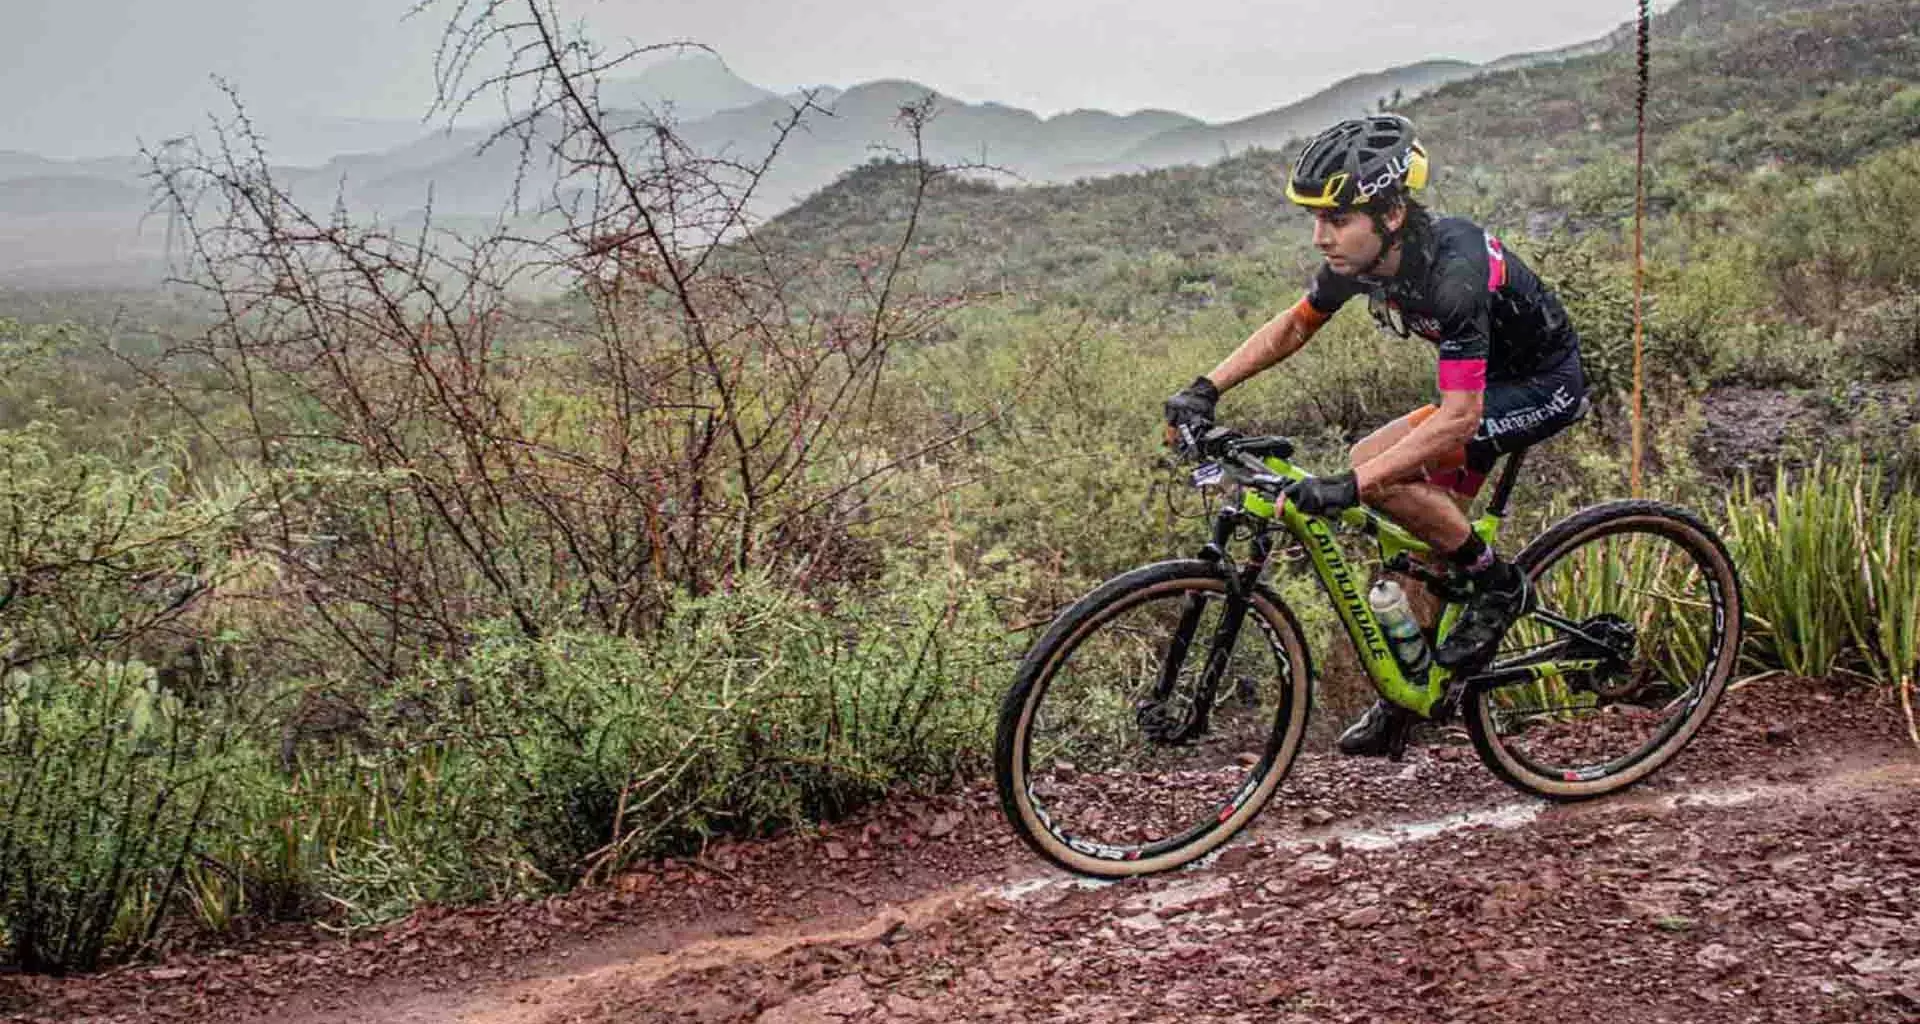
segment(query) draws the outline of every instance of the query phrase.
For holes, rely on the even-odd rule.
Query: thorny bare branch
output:
[[[897,240],[879,258],[845,271],[818,258],[775,253],[755,238],[754,204],[790,135],[823,111],[804,95],[773,128],[767,153],[751,160],[696,152],[664,112],[604,109],[600,78],[634,59],[689,47],[680,41],[606,52],[563,24],[547,0],[448,0],[415,7],[448,12],[436,59],[437,113],[456,120],[492,93],[508,111],[486,143],[519,149],[511,205],[519,226],[469,238],[424,227],[405,236],[350,216],[344,198],[325,216],[309,212],[275,179],[242,107],[207,148],[154,160],[156,190],[185,228],[189,280],[223,310],[219,327],[166,353],[245,409],[240,421],[204,426],[252,475],[267,508],[251,525],[253,547],[280,560],[283,583],[349,655],[380,677],[398,676],[419,653],[460,649],[480,621],[498,618],[529,637],[578,623],[627,634],[648,629],[677,592],[701,593],[750,573],[784,575],[797,585],[826,586],[873,571],[856,534],[886,480],[977,429],[987,418],[930,426],[883,403],[889,353],[937,328],[963,296],[921,296],[909,284],[923,204],[946,169],[926,161],[922,135],[935,113],[931,101],[903,109],[899,123],[910,144],[911,204]],[[566,297],[537,304],[513,295],[530,273],[560,278]],[[822,287],[834,279],[858,282],[850,293]]]

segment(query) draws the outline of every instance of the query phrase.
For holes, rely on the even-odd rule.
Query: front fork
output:
[[[1220,683],[1225,674],[1257,582],[1271,555],[1272,539],[1267,530],[1257,528],[1252,537],[1250,557],[1244,565],[1234,566],[1227,547],[1236,529],[1247,516],[1239,508],[1227,507],[1216,513],[1212,537],[1198,557],[1208,562],[1225,565],[1227,594],[1224,610],[1214,629],[1202,674],[1194,689],[1192,708],[1184,727],[1167,739],[1174,743],[1192,742],[1206,732]],[[1173,695],[1205,608],[1206,599],[1197,593],[1187,596],[1181,618],[1164,654],[1150,703],[1160,708]]]

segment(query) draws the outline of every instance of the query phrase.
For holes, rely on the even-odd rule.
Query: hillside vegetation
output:
[[[1203,508],[1158,447],[1160,401],[1299,295],[1312,265],[1304,219],[1280,201],[1286,152],[1058,186],[1012,188],[910,159],[862,166],[762,230],[706,248],[739,211],[732,169],[685,158],[668,140],[635,170],[572,154],[586,181],[565,231],[539,244],[568,294],[539,304],[511,299],[503,245],[461,259],[291,203],[264,166],[209,153],[186,180],[221,198],[226,217],[194,226],[200,291],[53,309],[11,295],[0,331],[0,938],[13,965],[70,970],[287,919],[365,928],[427,904],[534,895],[605,878],[648,856],[819,821],[903,787],[937,787],[981,771],[997,701],[1023,646],[1062,604],[1114,570],[1198,547]],[[1725,529],[1750,588],[1750,670],[1867,676],[1894,698],[1912,679],[1920,635],[1916,396],[1920,391],[1920,62],[1920,3],[1711,4],[1682,0],[1657,51],[1648,258],[1649,492],[1696,506]],[[1437,208],[1484,219],[1561,291],[1580,327],[1601,414],[1542,450],[1521,490],[1513,537],[1625,487],[1631,329],[1632,59],[1615,51],[1448,85],[1405,106],[1435,151]],[[1227,418],[1300,437],[1308,466],[1333,468],[1356,436],[1430,398],[1432,354],[1347,314],[1292,361],[1229,397]],[[1321,731],[1364,700],[1308,579],[1283,572],[1322,660]],[[542,111],[578,128],[588,110]]]
[[[594,94],[622,148],[642,150],[656,125],[670,126],[682,144],[699,153],[755,165],[777,150],[746,202],[757,216],[773,216],[900,140],[892,125],[900,108],[931,98],[941,114],[920,136],[932,161],[983,161],[1026,182],[1061,182],[1082,176],[1215,160],[1253,147],[1272,146],[1387,97],[1410,96],[1487,71],[1546,64],[1618,45],[1617,33],[1557,50],[1509,55],[1486,65],[1438,59],[1352,75],[1298,101],[1228,123],[1210,125],[1177,112],[1076,110],[1047,117],[999,102],[966,103],[911,80],[889,79],[776,94],[735,76],[718,57],[686,44],[663,43],[629,54],[631,61],[608,55]],[[509,203],[537,211],[559,183],[557,161],[521,159],[530,151],[518,145],[489,145],[503,123],[483,108],[464,105],[445,123],[407,129],[406,123],[307,118],[255,120],[278,182],[314,210],[342,202],[355,218],[418,225],[431,210],[436,224],[482,238]],[[150,287],[164,278],[171,230],[148,221],[147,161],[137,157],[60,161],[0,150],[0,281],[14,287]],[[541,150],[559,139],[557,122],[535,123]],[[804,131],[788,131],[797,114]],[[513,97],[509,109],[530,98]]]
[[[1711,20],[1711,6],[1680,3],[1661,21],[1688,28],[1682,38],[1659,37],[1651,69],[1649,197],[1655,212],[1706,212],[1774,172],[1799,184],[1920,136],[1920,93],[1914,92],[1920,53],[1920,8],[1909,2],[1792,5],[1761,19],[1742,4],[1731,21]],[[1294,271],[1310,267],[1303,215],[1283,202],[1284,177],[1293,149],[1251,154],[1203,167],[1187,167],[1026,189],[976,180],[949,184],[923,214],[922,241],[940,254],[941,270],[963,269],[969,283],[1051,289],[1077,295],[1103,271],[1099,261],[1147,260],[1163,252],[1184,261],[1212,254],[1291,257]],[[1441,211],[1473,216],[1500,230],[1540,235],[1574,217],[1578,227],[1616,227],[1631,214],[1635,76],[1632,52],[1616,50],[1541,68],[1516,70],[1451,84],[1405,105],[1438,165],[1432,193]],[[856,170],[777,220],[763,235],[802,248],[872,245],[896,219],[909,177],[877,164]]]

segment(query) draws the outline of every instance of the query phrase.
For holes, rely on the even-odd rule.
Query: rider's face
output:
[[[1353,275],[1373,264],[1380,255],[1382,244],[1370,217],[1364,213],[1354,211],[1316,210],[1314,214],[1313,243],[1325,256],[1330,267],[1336,274]],[[1394,228],[1400,212],[1396,209],[1388,213],[1389,229]]]

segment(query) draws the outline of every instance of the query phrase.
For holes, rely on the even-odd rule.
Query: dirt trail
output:
[[[742,844],[624,878],[619,888],[532,904],[424,916],[372,940],[198,957],[30,990],[19,1020],[231,1020],[384,1024],[584,1024],[603,1021],[1126,1020],[1322,1020],[1919,1021],[1920,1009],[1920,759],[1900,744],[1896,717],[1866,694],[1779,680],[1737,692],[1695,748],[1645,787],[1617,798],[1561,808],[1515,797],[1454,744],[1415,750],[1403,765],[1308,755],[1250,834],[1188,871],[1116,884],[1089,883],[1046,868],[1010,839],[984,787],[938,801],[899,800],[821,835]]]
[[[1394,851],[1475,828],[1516,830],[1544,820],[1566,824],[1585,819],[1594,829],[1615,822],[1755,805],[1775,815],[1798,815],[1810,808],[1887,803],[1915,809],[1910,797],[1920,790],[1920,763],[1872,763],[1801,782],[1736,786],[1548,811],[1535,802],[1360,830],[1334,830],[1319,841],[1288,834],[1256,834],[1223,860],[1237,866],[1203,865],[1166,879],[1106,886],[1053,873],[1001,886],[957,886],[904,905],[888,905],[857,924],[730,939],[709,939],[659,955],[504,987],[461,1004],[437,998],[379,1019],[412,1024],[554,1024],[595,1020],[753,1018],[753,1009],[724,998],[700,1003],[774,964],[806,979],[808,964],[839,961],[850,954],[863,964],[871,953],[930,930],[964,930],[978,916],[997,918],[1032,902],[1038,912],[1017,914],[1028,921],[1079,891],[1115,890],[1083,901],[1082,914],[1102,914],[1122,926],[1101,931],[1099,945],[1128,945],[1135,934],[1191,932],[1193,924],[1173,920],[1225,902],[1234,890],[1257,890],[1279,873],[1277,857],[1294,857],[1294,873],[1331,871],[1339,860],[1326,850]],[[871,990],[888,987],[849,971],[840,982],[803,991],[759,1016],[781,1020],[843,1020],[905,1016],[951,1020],[968,1016],[964,999],[877,1003]],[[1004,957],[975,957],[974,969],[984,963],[1004,974]],[[1920,959],[1914,959],[1914,982],[1920,982]],[[1093,955],[1112,957],[1115,949],[1098,949]],[[1343,925],[1353,913],[1328,922]],[[1920,940],[1909,951],[1920,958]]]

